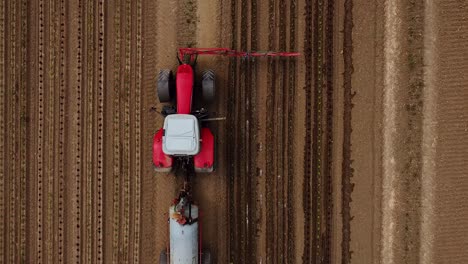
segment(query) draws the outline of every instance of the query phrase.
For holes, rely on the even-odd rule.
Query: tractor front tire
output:
[[[157,83],[157,94],[160,102],[167,102],[171,101],[173,91],[174,81],[172,71],[168,69],[161,69],[159,73]]]
[[[168,261],[167,257],[167,253],[164,249],[163,251],[161,251],[159,263],[162,264],[169,264]]]
[[[215,96],[215,75],[213,70],[205,70],[202,76],[202,90],[203,100],[207,102],[212,102]]]

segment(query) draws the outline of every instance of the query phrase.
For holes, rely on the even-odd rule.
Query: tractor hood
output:
[[[200,134],[198,121],[196,117],[192,115],[182,114],[173,114],[167,116],[164,121],[163,144],[163,152],[168,155],[179,155],[183,156],[188,155],[190,156],[198,154],[200,147]]]

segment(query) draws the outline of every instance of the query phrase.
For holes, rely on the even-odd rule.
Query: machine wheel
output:
[[[204,250],[203,252],[202,259],[202,263],[205,264],[212,264],[211,255],[210,251],[208,250]]]
[[[214,99],[215,93],[215,75],[213,70],[207,70],[203,73],[202,78],[202,91],[203,99],[208,102],[210,102]]]
[[[167,253],[165,250],[161,251],[159,264],[160,263],[161,264],[168,264],[167,257]]]
[[[174,82],[172,71],[168,69],[161,69],[159,73],[157,83],[157,92],[160,102],[169,102],[171,99],[171,95],[173,94],[173,90]]]

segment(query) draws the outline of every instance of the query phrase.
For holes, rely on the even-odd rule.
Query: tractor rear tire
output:
[[[203,251],[202,260],[202,264],[212,264],[211,254],[209,250],[205,250]]]
[[[167,257],[167,253],[164,249],[163,251],[161,251],[159,263],[162,264],[169,264],[168,261]]]
[[[202,90],[203,100],[207,102],[212,102],[215,96],[215,75],[213,70],[205,70],[202,76]]]
[[[171,101],[173,91],[174,81],[172,71],[168,69],[161,69],[159,73],[157,83],[157,94],[160,102],[167,102]]]

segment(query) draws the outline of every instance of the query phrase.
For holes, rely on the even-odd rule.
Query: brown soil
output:
[[[198,175],[194,181],[194,195],[202,210],[203,247],[211,251],[216,263],[462,263],[468,262],[467,184],[468,134],[468,80],[465,73],[468,69],[468,2],[455,0],[437,4],[420,0],[408,1],[319,0],[281,1],[239,0],[235,1],[195,0],[150,1],[45,1],[9,0],[0,2],[0,263],[158,263],[160,253],[168,244],[167,210],[182,181],[172,174],[158,174],[153,171],[151,160],[153,134],[162,124],[163,118],[157,113],[162,107],[156,96],[155,78],[160,68],[176,69],[176,49],[183,46],[229,47],[239,50],[278,50],[302,52],[299,58],[251,58],[199,57],[197,70],[214,69],[217,75],[217,101],[206,107],[216,115],[228,119],[210,125],[216,136],[216,172],[206,175]]]

